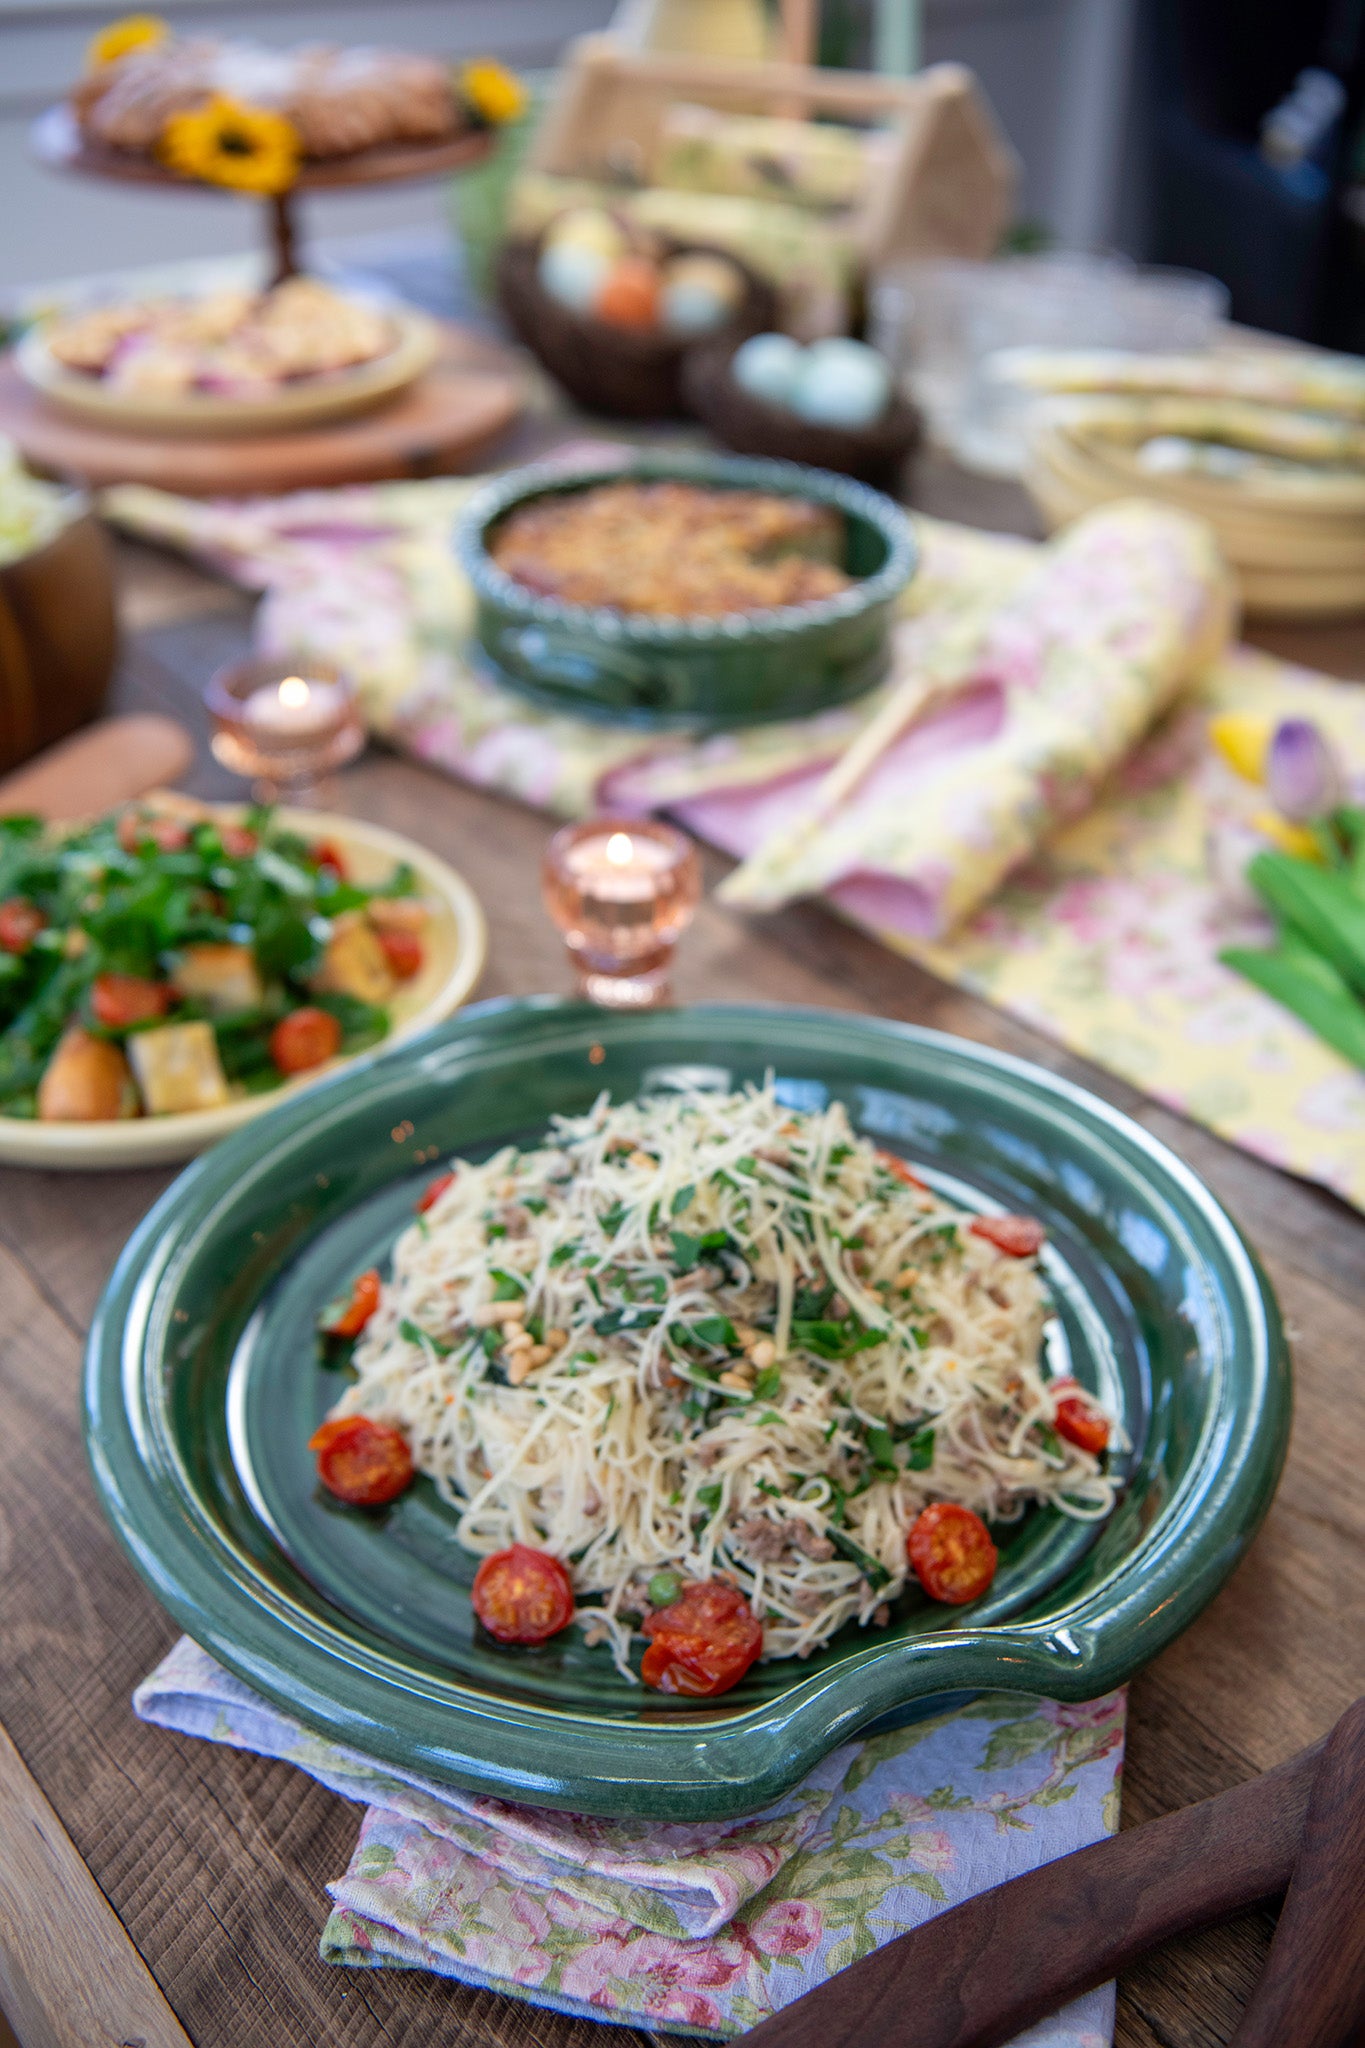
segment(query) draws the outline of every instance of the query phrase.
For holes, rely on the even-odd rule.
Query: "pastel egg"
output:
[[[545,246],[573,246],[594,251],[609,261],[614,261],[625,252],[626,239],[618,223],[605,211],[589,207],[570,208],[550,224],[545,237]]]
[[[750,337],[739,347],[731,361],[731,372],[736,382],[752,396],[778,406],[789,406],[803,369],[805,352],[791,336],[771,332]]]
[[[576,313],[586,314],[595,302],[612,267],[610,259],[599,251],[573,243],[548,243],[542,247],[537,268],[537,274],[542,287],[550,297]]]
[[[701,254],[677,256],[664,266],[662,303],[665,325],[675,333],[696,334],[712,331],[724,323],[739,301],[743,290],[742,280],[734,265],[719,257]]]
[[[891,374],[885,359],[866,345],[846,338],[834,337],[814,343],[807,349],[790,402],[797,414],[813,423],[854,430],[872,425],[885,412],[891,393]]]

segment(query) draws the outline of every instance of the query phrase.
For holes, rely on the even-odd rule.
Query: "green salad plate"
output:
[[[190,1166],[146,1218],[113,1271],[90,1336],[86,1392],[87,1446],[102,1501],[138,1572],[182,1627],[238,1677],[313,1729],[406,1770],[509,1799],[618,1817],[723,1818],[764,1807],[840,1741],[954,1693],[997,1688],[1083,1701],[1117,1686],[1189,1624],[1236,1566],[1271,1500],[1285,1453],[1290,1414],[1289,1366],[1275,1300],[1227,1213],[1176,1156],[1104,1103],[1053,1075],[976,1044],[896,1023],[818,1011],[729,1005],[621,1016],[542,997],[473,1007],[432,1033],[275,1109]],[[939,1191],[970,1208],[1032,1211],[1048,1226],[1044,1265],[1056,1307],[1046,1335],[1052,1371],[1073,1373],[1120,1413],[1129,1443],[1117,1509],[1100,1525],[1039,1509],[999,1533],[1001,1564],[989,1593],[969,1609],[946,1609],[907,1592],[882,1630],[846,1629],[808,1660],[762,1663],[720,1701],[671,1701],[633,1685],[575,1628],[533,1651],[497,1647],[473,1623],[468,1593],[477,1561],[456,1542],[454,1515],[424,1478],[384,1512],[347,1510],[320,1490],[306,1440],[341,1388],[314,1340],[316,1314],[365,1265],[382,1264],[439,1161],[538,1137],[554,1112],[583,1113],[604,1088],[616,1099],[686,1085],[729,1089],[771,1073],[794,1108],[841,1099],[858,1129],[907,1157]]]

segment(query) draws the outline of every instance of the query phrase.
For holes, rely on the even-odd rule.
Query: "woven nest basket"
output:
[[[571,397],[586,410],[617,418],[659,419],[684,415],[683,375],[686,359],[702,345],[697,338],[638,332],[575,313],[545,292],[537,276],[541,238],[507,242],[498,255],[496,275],[498,301],[513,331]],[[666,254],[702,254],[722,256],[744,276],[745,294],[723,333],[730,347],[772,325],[777,312],[772,288],[739,264],[729,252],[698,245],[669,244]]]
[[[723,445],[738,453],[784,459],[850,476],[894,495],[904,462],[923,438],[920,413],[902,393],[896,392],[881,419],[864,429],[843,429],[806,421],[794,413],[753,396],[734,379],[730,363],[742,337],[730,337],[693,351],[684,366],[684,395],[689,409]]]

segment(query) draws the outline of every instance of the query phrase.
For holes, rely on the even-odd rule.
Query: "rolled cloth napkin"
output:
[[[423,1779],[319,1738],[262,1699],[184,1637],[133,1697],[144,1721],[291,1762],[366,1811],[348,1871],[327,1887],[334,1905],[320,1941],[324,1961],[363,1967],[421,1968],[580,2016],[721,2039],[740,2034],[839,1970],[939,1910],[1116,1830],[1126,1708],[1123,1692],[1076,1706],[998,1694],[838,1748],[783,1800],[742,1821],[668,1824],[612,1821],[514,1805]],[[1109,2048],[1114,1992],[1106,1986],[1020,2037],[1032,2048]]]
[[[931,639],[922,651],[902,647],[902,660],[937,692],[928,709],[876,756],[865,776],[831,808],[823,804],[820,778],[793,778],[755,846],[728,844],[749,857],[720,887],[721,899],[744,908],[773,909],[791,898],[840,887],[879,898],[896,927],[916,937],[938,937],[962,920],[1057,826],[1078,815],[1184,684],[1224,650],[1234,615],[1231,586],[1207,526],[1154,505],[1133,500],[1083,518],[1052,546],[964,646]]]

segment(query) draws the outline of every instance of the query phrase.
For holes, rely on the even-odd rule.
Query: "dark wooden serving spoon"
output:
[[[1267,1967],[1231,2048],[1346,2048],[1365,2039],[1365,1703],[1364,1699],[1347,1711],[1330,1737],[1247,1784],[1097,1843],[963,1902],[844,1970],[744,2036],[751,2048],[996,2048],[1176,1934],[1192,1932],[1289,1890]]]

